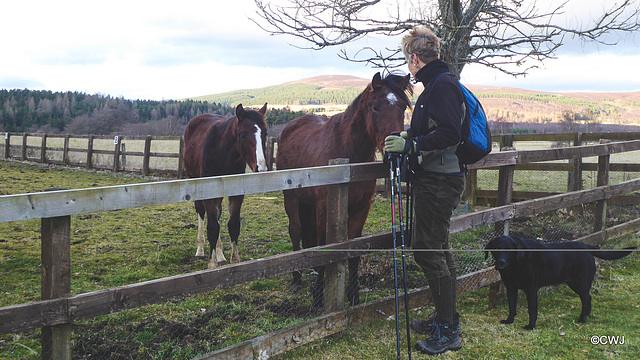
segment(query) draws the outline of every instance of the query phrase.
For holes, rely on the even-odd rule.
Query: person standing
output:
[[[416,343],[416,348],[425,354],[437,354],[461,348],[459,315],[456,310],[457,294],[456,282],[457,277],[456,266],[449,248],[449,229],[452,213],[460,201],[465,185],[465,169],[456,155],[456,149],[461,140],[461,127],[465,112],[464,95],[457,80],[449,71],[448,65],[440,59],[440,39],[427,27],[416,27],[401,40],[402,49],[410,72],[416,80],[424,84],[424,89],[418,98],[412,114],[411,125],[407,132],[385,137],[385,151],[409,154],[409,165],[412,172],[414,203],[414,227],[411,239],[415,262],[421,267],[428,282],[435,310],[434,316],[427,320],[412,319],[411,326],[415,332],[430,335],[427,339]]]

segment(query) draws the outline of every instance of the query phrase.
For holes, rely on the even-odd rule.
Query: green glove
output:
[[[412,149],[411,142],[407,140],[401,136],[395,135],[390,135],[385,138],[385,151],[388,152],[410,154]]]

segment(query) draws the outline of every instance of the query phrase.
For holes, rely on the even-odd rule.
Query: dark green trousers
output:
[[[414,251],[414,258],[417,264],[422,268],[427,280],[433,280],[445,276],[454,276],[455,264],[449,248],[449,235],[450,219],[455,208],[459,203],[465,184],[465,176],[448,176],[432,174],[418,175],[413,176],[414,206],[414,218],[412,242],[412,247],[417,250],[424,249],[434,251]]]

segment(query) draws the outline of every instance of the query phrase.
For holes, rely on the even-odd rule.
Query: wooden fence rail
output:
[[[145,175],[152,173],[162,173],[182,177],[182,162],[183,140],[181,136],[130,136],[49,134],[5,133],[5,140],[0,146],[4,148],[0,153],[5,158],[14,158],[52,164],[78,166],[90,169],[110,169],[117,172],[123,170],[143,173]],[[492,142],[500,144],[500,148],[507,146],[513,146],[513,142],[571,142],[575,147],[587,142],[599,141],[605,139],[620,141],[626,141],[640,139],[640,132],[626,132],[624,133],[578,133],[556,134],[522,134],[496,135],[492,136]],[[524,159],[516,165],[516,170],[570,171],[576,167],[572,164],[565,163],[551,164],[540,164],[532,163],[530,159]],[[152,169],[149,162],[154,158],[173,158],[178,160],[173,169]],[[160,141],[169,141],[178,143],[174,152],[151,152],[152,144]],[[611,164],[610,171],[617,171],[640,172],[640,162],[631,164]],[[269,136],[267,146],[267,162],[272,165],[275,158],[275,138]],[[126,141],[144,142],[143,151],[128,151],[121,146]],[[142,157],[141,167],[123,166],[127,156],[132,157]],[[113,145],[111,149],[97,149],[93,147],[96,140],[113,140]],[[106,155],[112,158],[110,164],[95,164],[94,155]],[[69,154],[73,153],[86,153],[86,159],[82,161],[71,161]],[[52,139],[63,139],[63,147],[52,147],[48,145]],[[70,147],[70,142],[74,140],[81,140],[85,147]],[[596,164],[582,164],[584,171],[592,171],[596,169]],[[48,155],[55,152],[61,153],[61,160],[52,159]],[[38,145],[28,145],[29,141],[38,143]],[[38,155],[29,156],[29,150]],[[12,155],[12,148],[14,153],[19,153],[19,156]],[[12,144],[11,139],[19,139]],[[574,159],[569,156],[562,159]]]
[[[324,185],[328,185],[334,195],[328,209],[338,216],[346,211],[343,185],[352,182],[387,177],[387,169],[380,163],[334,165],[321,167],[239,175],[116,186],[98,188],[0,196],[0,222],[42,219],[42,256],[43,260],[42,301],[4,307],[0,308],[0,333],[7,333],[42,327],[43,347],[43,358],[70,358],[71,323],[78,320],[165,301],[175,297],[218,289],[320,265],[333,264],[353,256],[362,256],[362,249],[391,249],[391,234],[387,233],[343,241],[340,229],[328,232],[327,246],[244,262],[223,267],[70,296],[70,215],[157,205],[244,194],[250,194]],[[452,220],[451,233],[504,221],[521,216],[526,216],[585,203],[598,202],[596,218],[604,218],[607,198],[640,190],[640,178],[613,185],[606,185],[610,154],[614,153],[640,150],[640,140],[615,143],[535,151],[506,151],[493,154],[470,168],[477,169],[489,167],[511,167],[522,163],[598,156],[599,187],[512,204],[507,197],[503,206],[457,217]],[[602,223],[594,227],[594,241],[615,236],[638,228],[637,223],[620,226],[614,231],[608,231]],[[505,180],[501,181],[499,191],[508,193],[514,184],[506,174]],[[482,272],[482,279],[474,282],[483,285],[497,280],[494,271],[491,276]],[[334,299],[325,303],[345,303],[344,299]]]
[[[18,133],[5,133],[5,140],[0,146],[4,148],[1,153],[4,158],[14,158],[23,160],[67,166],[85,167],[89,169],[101,169],[110,170],[115,172],[124,171],[140,172],[144,175],[157,174],[163,174],[181,177],[183,169],[182,160],[184,145],[182,136],[149,136],[71,135],[67,134],[61,135]],[[172,142],[176,144],[175,151],[152,151],[152,142]],[[151,164],[151,159],[176,159],[171,166],[153,168]],[[129,143],[138,142],[142,151],[126,151],[125,142]],[[137,167],[127,163],[127,157],[141,158]],[[62,147],[51,146],[51,141],[56,139],[62,139],[63,143]],[[97,161],[100,155],[106,156],[109,160]],[[97,141],[102,141],[103,145],[98,148]],[[72,147],[72,142],[76,143],[76,147]],[[79,153],[87,155],[74,156]],[[34,142],[38,145],[28,145]],[[19,141],[12,141],[12,139],[19,139]],[[112,141],[112,146],[107,145]]]

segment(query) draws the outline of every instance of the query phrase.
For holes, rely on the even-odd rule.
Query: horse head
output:
[[[376,73],[366,92],[365,101],[363,105],[369,107],[365,113],[367,113],[367,131],[374,142],[378,150],[383,151],[385,137],[394,132],[399,132],[404,130],[405,110],[411,107],[410,95],[414,92],[410,80],[410,75],[402,76],[394,74],[390,74],[382,78],[380,73]]]
[[[250,167],[252,171],[259,172],[268,170],[265,158],[266,147],[267,127],[265,120],[265,116],[267,109],[267,103],[258,111],[245,109],[240,103],[236,108],[235,135],[239,153],[243,161]]]

